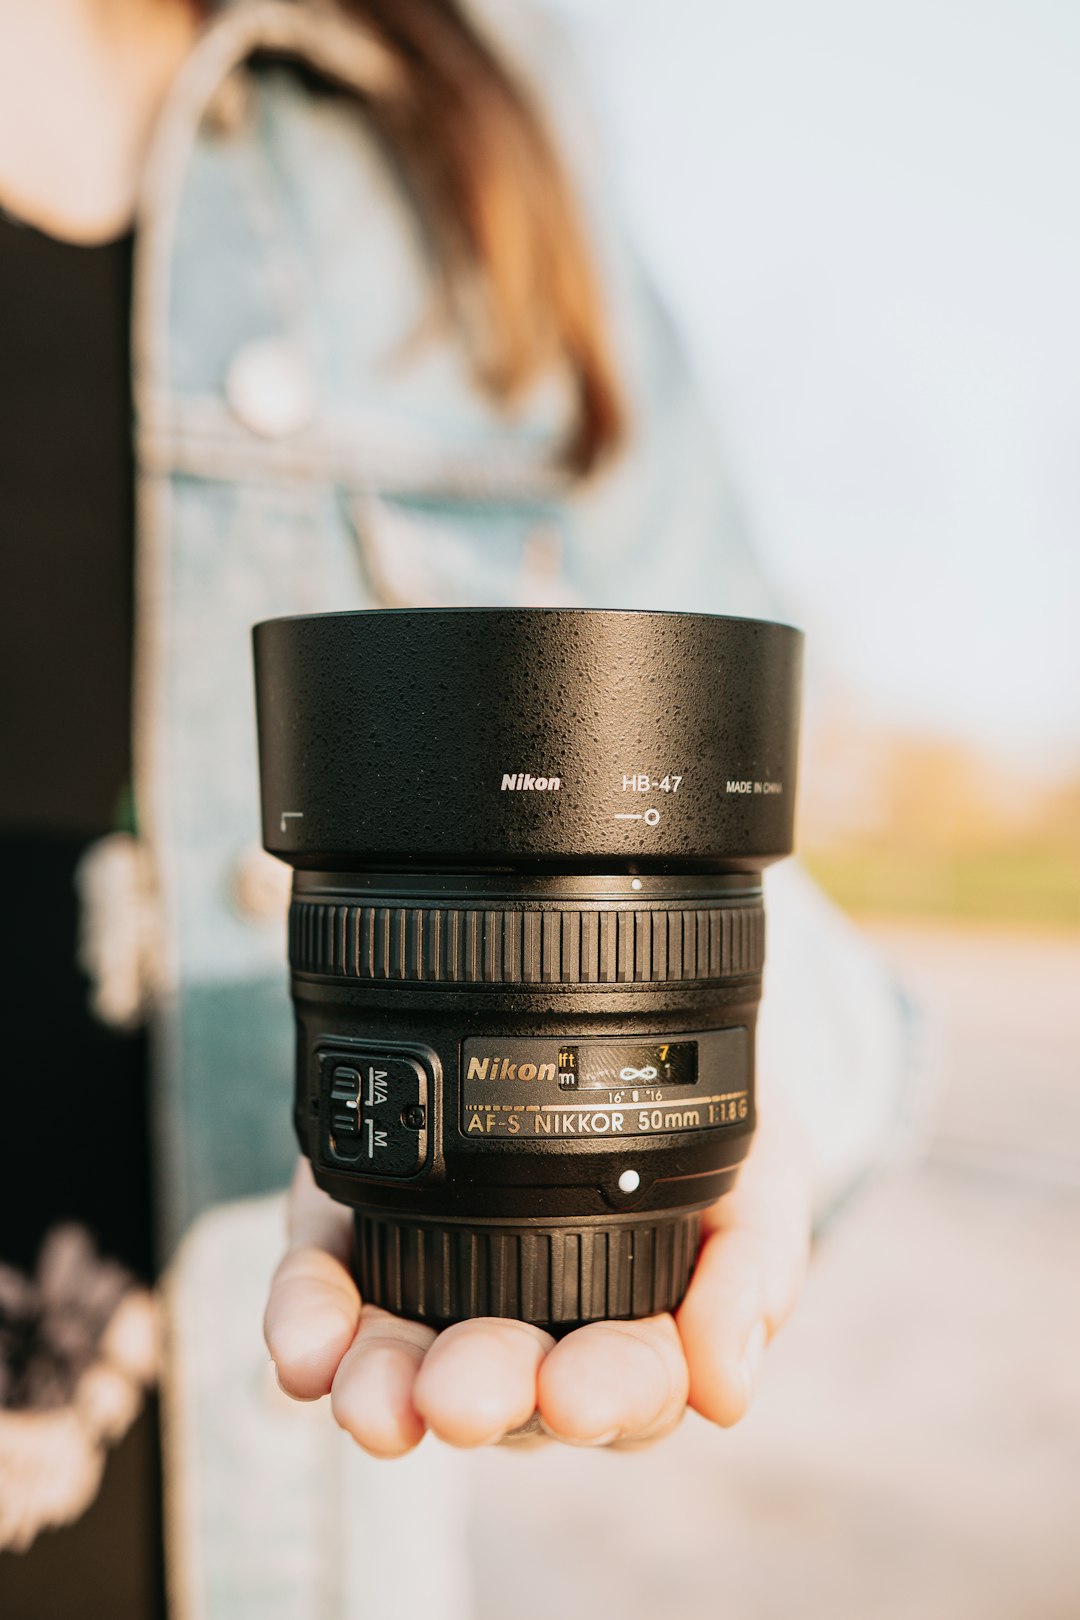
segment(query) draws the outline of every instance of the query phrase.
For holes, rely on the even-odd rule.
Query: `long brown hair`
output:
[[[568,469],[587,474],[617,448],[624,434],[624,411],[593,264],[571,188],[542,117],[528,93],[467,18],[457,0],[344,0],[344,8],[382,39],[402,66],[401,92],[371,99],[371,117],[400,164],[431,232],[449,306],[465,337],[478,381],[499,401],[510,405],[553,363],[562,363],[572,382],[577,407],[562,454]]]

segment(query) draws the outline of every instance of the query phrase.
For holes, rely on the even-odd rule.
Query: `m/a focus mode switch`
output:
[[[428,1068],[418,1057],[384,1051],[365,1053],[353,1051],[345,1062],[342,1054],[323,1054],[324,1091],[322,1144],[324,1163],[381,1177],[406,1177],[420,1169],[427,1158],[429,1113]]]
[[[360,1130],[359,1107],[361,1077],[359,1069],[342,1065],[334,1068],[331,1077],[330,1100],[330,1127],[332,1135],[343,1155],[355,1156],[358,1149]]]

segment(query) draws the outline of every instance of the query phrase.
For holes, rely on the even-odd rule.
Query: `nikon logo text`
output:
[[[501,1056],[480,1058],[473,1055],[469,1061],[466,1078],[470,1080],[509,1081],[554,1081],[556,1074],[556,1065],[552,1062],[537,1064],[529,1062],[517,1063]]]
[[[561,779],[556,776],[535,776],[524,773],[507,773],[502,776],[501,791],[558,791],[561,787]]]

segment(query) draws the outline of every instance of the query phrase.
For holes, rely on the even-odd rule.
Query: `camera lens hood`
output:
[[[742,618],[661,612],[499,608],[366,611],[274,619],[255,627],[264,846],[294,867],[326,870],[400,866],[585,870],[756,870],[791,851],[803,636],[788,625]]]

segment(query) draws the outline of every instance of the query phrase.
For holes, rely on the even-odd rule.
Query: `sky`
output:
[[[1060,0],[549,0],[570,22],[598,99],[605,136],[635,236],[689,344],[759,544],[809,634],[814,665],[891,723],[954,735],[1017,762],[1074,770],[1080,762],[1080,3]]]

